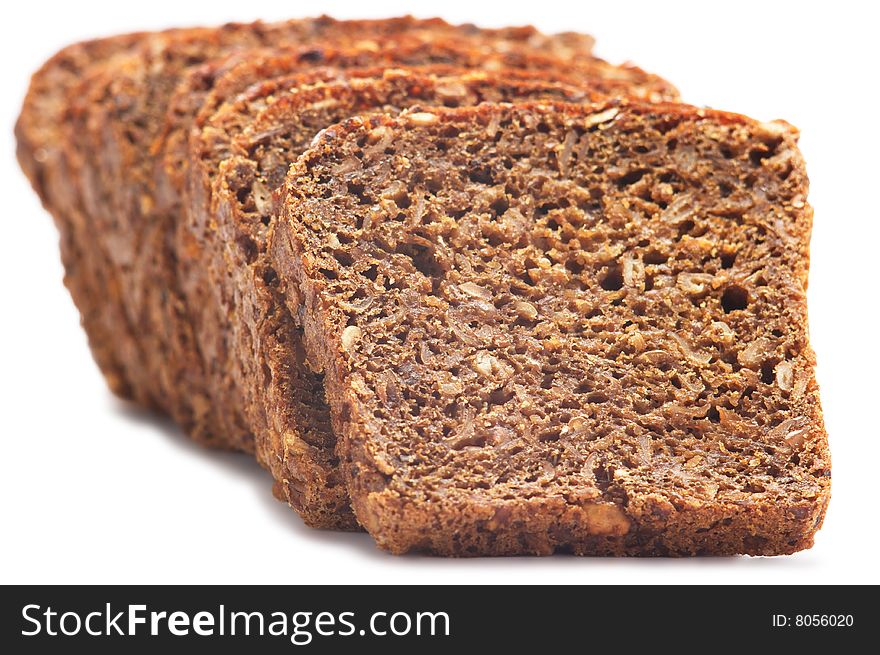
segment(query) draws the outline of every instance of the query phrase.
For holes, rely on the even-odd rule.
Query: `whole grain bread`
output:
[[[347,493],[338,474],[334,435],[329,427],[321,377],[309,370],[301,352],[298,317],[289,315],[276,288],[277,277],[268,262],[265,239],[274,217],[271,195],[283,182],[290,162],[307,147],[317,132],[352,115],[368,111],[396,111],[413,104],[463,106],[489,101],[518,101],[541,98],[582,102],[600,97],[584,88],[547,81],[547,72],[473,72],[440,76],[392,69],[376,78],[366,77],[376,70],[349,70],[344,82],[299,86],[303,78],[295,76],[260,84],[217,112],[205,128],[212,147],[204,149],[191,171],[211,172],[213,183],[210,200],[190,211],[195,216],[210,207],[210,216],[195,223],[214,225],[202,250],[213,258],[198,267],[211,273],[208,279],[222,303],[212,333],[228,338],[229,362],[225,365],[256,437],[257,456],[279,483],[278,494],[300,512],[309,525],[324,527],[354,526]]]
[[[367,37],[401,34],[400,42],[419,42],[428,50],[449,42],[455,50],[478,45],[481,50],[500,50],[511,60],[529,58],[533,42],[551,44],[556,42],[527,30],[478,31],[434,21],[399,20],[340,22],[325,19],[272,25],[226,26],[217,30],[187,30],[168,35],[151,35],[141,46],[137,55],[120,63],[115,61],[93,72],[71,96],[74,102],[67,133],[75,176],[88,200],[86,217],[91,221],[89,235],[97,234],[103,244],[102,260],[109,263],[101,278],[108,288],[92,290],[125,319],[118,332],[135,334],[138,351],[118,354],[136,398],[170,412],[194,437],[211,444],[251,449],[250,428],[240,422],[222,423],[230,414],[212,410],[219,406],[204,378],[206,364],[193,328],[187,300],[176,281],[177,255],[174,249],[176,212],[157,200],[169,186],[155,179],[156,142],[168,136],[163,128],[169,100],[181,75],[207,59],[238,49],[265,45],[324,42],[353,46]],[[572,47],[567,37],[560,49],[610,79],[608,83],[659,96],[671,91],[669,85],[636,69],[615,68]],[[559,59],[545,55],[543,66],[563,66]],[[216,363],[208,358],[207,367],[216,369]]]
[[[290,169],[280,221],[275,221],[271,255],[291,312],[303,314],[307,360],[322,371],[340,458],[357,518],[381,546],[397,553],[414,550],[456,556],[572,553],[603,555],[775,555],[809,547],[825,513],[830,487],[830,463],[807,331],[806,288],[812,213],[806,198],[808,184],[794,129],[782,122],[760,123],[742,116],[672,104],[648,105],[635,102],[586,106],[542,103],[408,111],[396,118],[375,115],[332,126]]]

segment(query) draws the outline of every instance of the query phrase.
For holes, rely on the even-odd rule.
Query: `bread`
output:
[[[529,30],[478,31],[446,25],[438,21],[399,20],[340,22],[323,19],[271,25],[237,25],[148,35],[134,56],[95,68],[71,96],[73,103],[68,133],[72,177],[82,190],[88,229],[79,231],[84,241],[97,234],[99,242],[94,248],[106,264],[89,295],[102,297],[108,315],[120,317],[114,333],[134,336],[134,349],[129,338],[124,339],[125,348],[113,353],[136,400],[167,411],[194,437],[208,444],[252,449],[250,427],[240,421],[222,422],[231,415],[213,410],[220,405],[206,377],[218,363],[203,358],[193,327],[188,302],[177,282],[177,254],[174,249],[177,213],[174,200],[175,190],[161,175],[157,181],[157,144],[169,136],[164,129],[169,100],[180,77],[201,62],[242,48],[312,43],[357,44],[366,37],[388,39],[398,33],[400,42],[417,42],[427,49],[447,40],[456,48],[478,44],[481,49],[518,50],[507,57],[528,57],[530,42],[552,43]],[[667,89],[636,69],[616,69],[569,48],[567,39],[564,49],[614,76],[614,83],[626,86],[628,76],[645,82],[645,89]],[[546,65],[560,65],[560,60],[546,56]]]
[[[357,518],[382,547],[398,553],[414,550],[454,556],[571,553],[587,555],[777,555],[809,547],[825,513],[830,487],[830,464],[807,330],[806,289],[812,211],[806,201],[808,184],[794,129],[782,122],[760,123],[741,116],[680,105],[620,102],[584,106],[547,103],[407,111],[395,118],[376,114],[329,128],[291,168],[270,254],[292,314],[302,312],[307,360],[322,370],[342,467]]]
[[[375,80],[366,76],[377,71],[350,70],[345,81],[296,88],[296,76],[262,84],[219,111],[205,129],[211,148],[204,148],[192,169],[214,178],[211,197],[190,212],[195,216],[211,208],[210,217],[195,221],[200,225],[216,225],[202,251],[214,255],[211,261],[198,266],[211,272],[210,283],[225,301],[216,317],[234,316],[207,328],[203,342],[224,334],[229,342],[230,361],[225,366],[256,435],[257,456],[280,483],[279,494],[301,513],[308,525],[324,527],[353,527],[348,497],[337,471],[334,434],[329,429],[320,377],[309,371],[300,355],[300,335],[275,288],[276,276],[266,260],[265,237],[274,216],[270,195],[282,184],[289,162],[308,146],[317,131],[357,113],[367,111],[389,111],[416,103],[461,106],[487,101],[517,101],[540,98],[575,101],[598,97],[581,88],[541,80],[547,73],[531,74],[525,72],[493,73],[477,72],[439,77],[422,72],[388,71]],[[282,96],[278,88],[294,87]],[[275,102],[266,102],[277,93]]]
[[[315,527],[368,530],[385,549],[461,556],[566,553],[606,555],[781,554],[808,547],[824,516],[830,489],[830,462],[807,335],[805,294],[811,212],[794,128],[660,101],[678,99],[672,85],[635,67],[615,67],[591,56],[589,36],[544,36],[529,28],[486,30],[412,18],[342,22],[321,18],[275,24],[232,25],[113,37],[68,47],[35,74],[16,128],[19,161],[60,228],[66,277],[96,358],[114,393],[171,414],[193,437],[207,444],[254,452],[276,481],[275,492]]]

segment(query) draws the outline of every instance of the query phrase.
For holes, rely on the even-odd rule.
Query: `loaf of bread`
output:
[[[344,21],[324,18],[137,33],[71,45],[35,73],[16,127],[19,162],[59,229],[66,282],[81,315],[94,357],[114,393],[168,415],[203,444],[253,453],[274,478],[274,492],[315,528],[367,529],[383,549],[454,556],[571,553],[605,555],[783,554],[810,546],[829,502],[830,462],[807,335],[805,298],[811,213],[795,128],[680,104],[673,85],[632,65],[614,66],[592,55],[593,38],[579,34],[544,35],[529,27],[488,30],[431,19]]]
[[[681,105],[645,105],[634,102],[587,105],[542,104],[420,109],[353,119],[328,129],[291,169],[272,241],[272,258],[292,313],[303,312],[306,357],[323,372],[341,465],[357,518],[381,546],[397,553],[415,550],[453,556],[543,554],[561,551],[592,555],[775,555],[809,547],[824,515],[829,489],[829,458],[807,333],[805,294],[811,219],[804,168],[792,127]]]

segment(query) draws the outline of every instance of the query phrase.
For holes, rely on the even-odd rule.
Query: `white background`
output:
[[[878,18],[869,2],[572,2],[443,2],[438,4],[391,2],[270,2],[233,0],[114,2],[20,2],[7,4],[2,22],[0,166],[4,201],[0,261],[2,312],[0,323],[0,583],[77,582],[126,583],[330,583],[334,582],[485,583],[787,583],[880,582],[875,551],[879,540],[877,491],[880,465],[878,318],[880,275],[880,142],[878,138]],[[271,497],[269,476],[245,456],[205,451],[192,444],[171,425],[118,402],[109,394],[90,356],[76,310],[62,285],[55,229],[15,164],[12,125],[31,72],[56,50],[70,41],[122,31],[259,18],[278,19],[325,12],[338,17],[381,17],[409,12],[492,26],[533,23],[545,31],[580,30],[597,36],[596,53],[616,63],[628,59],[675,82],[686,100],[768,119],[783,117],[801,128],[815,209],[810,299],[812,341],[821,363],[818,371],[833,456],[833,501],[814,549],[790,557],[649,561],[554,558],[461,561],[391,556],[376,549],[368,536],[321,532],[304,528],[296,514]]]

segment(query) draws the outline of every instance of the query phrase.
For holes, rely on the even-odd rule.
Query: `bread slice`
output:
[[[118,331],[137,335],[138,352],[117,353],[136,399],[168,411],[189,433],[207,444],[252,449],[249,425],[221,422],[230,415],[211,411],[220,404],[213,396],[185,297],[176,278],[178,256],[174,249],[177,214],[172,203],[156,202],[167,194],[156,181],[156,141],[168,135],[163,131],[169,100],[180,77],[201,62],[240,49],[280,44],[327,44],[354,45],[369,38],[393,48],[392,37],[406,43],[419,42],[426,51],[447,40],[459,49],[478,44],[480,49],[517,51],[509,57],[527,57],[534,34],[526,38],[517,31],[480,32],[429,21],[405,19],[386,21],[297,21],[277,25],[229,26],[215,30],[187,30],[171,35],[151,35],[137,56],[93,73],[73,96],[75,119],[69,126],[71,160],[79,162],[75,172],[87,200],[88,235],[99,234],[98,250],[110,269],[102,277],[107,287],[92,291],[124,319]],[[625,85],[627,76],[643,81],[647,87],[668,88],[634,69],[618,69],[583,54],[584,62]],[[559,59],[548,57],[547,64],[566,65]],[[207,362],[208,371],[217,370],[217,362]],[[175,196],[173,185],[167,195]]]
[[[329,128],[290,169],[281,220],[276,220],[270,253],[292,313],[303,312],[307,359],[322,369],[340,457],[357,518],[382,547],[398,553],[414,550],[455,556],[572,553],[588,555],[777,555],[811,546],[829,499],[830,463],[807,329],[806,290],[812,212],[806,200],[808,184],[794,129],[781,122],[760,123],[742,116],[672,104],[649,105],[632,102],[583,106],[559,104],[484,105],[477,108],[413,110],[394,118],[372,115]]]
[[[390,70],[376,78],[365,77],[377,71],[349,70],[346,81],[298,87],[293,77],[259,85],[222,109],[205,129],[214,148],[203,150],[202,171],[216,171],[209,203],[192,209],[193,216],[211,208],[211,216],[196,223],[216,225],[203,249],[212,259],[200,266],[211,273],[209,280],[225,301],[217,317],[234,317],[215,323],[213,331],[228,338],[230,359],[226,366],[255,434],[257,455],[279,484],[275,492],[299,511],[309,525],[324,527],[355,527],[347,494],[338,472],[334,435],[330,429],[320,376],[309,370],[303,356],[296,316],[290,317],[276,288],[277,277],[267,261],[266,237],[274,215],[270,196],[283,182],[290,161],[307,147],[317,131],[363,111],[392,111],[416,103],[461,106],[487,101],[519,101],[539,98],[574,101],[598,97],[581,88],[545,81],[546,73],[508,72],[468,72],[456,75],[430,75],[423,71]],[[278,90],[292,86],[284,95]]]

